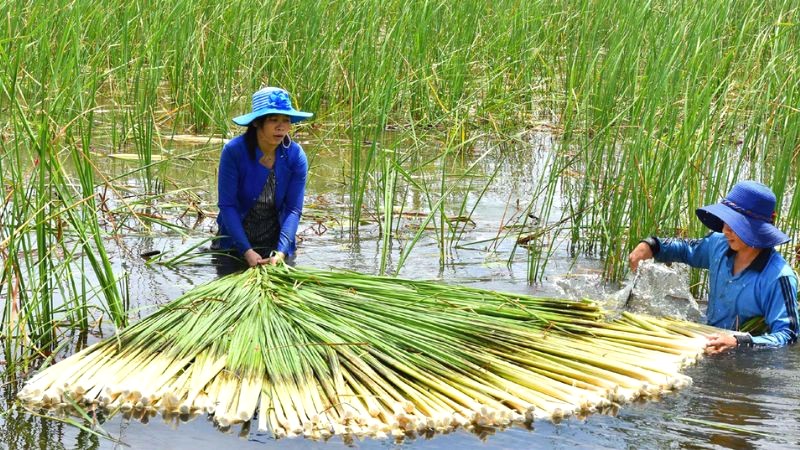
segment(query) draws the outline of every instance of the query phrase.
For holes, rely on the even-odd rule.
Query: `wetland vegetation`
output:
[[[72,348],[75,333],[125,325],[146,306],[130,295],[130,275],[116,259],[139,258],[118,248],[130,236],[171,239],[180,246],[156,260],[172,268],[187,264],[212,235],[208,229],[216,210],[213,187],[220,143],[239,132],[229,118],[248,110],[251,93],[265,84],[286,87],[303,110],[316,112],[315,119],[295,129],[311,158],[311,175],[305,219],[310,230],[332,229],[353,246],[368,237],[379,241],[374,274],[403,274],[419,242],[434,242],[439,268],[455,263],[458,249],[479,249],[501,263],[523,262],[526,282],[540,283],[554,252],[564,248],[572,258],[597,258],[607,280],[622,279],[628,250],[644,234],[695,236],[705,233],[691,213],[696,206],[716,202],[738,179],[753,178],[769,184],[782,202],[777,222],[794,240],[781,249],[792,265],[800,265],[800,193],[797,188],[800,147],[800,6],[796,1],[513,1],[378,0],[329,2],[324,8],[310,0],[268,2],[34,0],[0,3],[0,258],[1,335],[5,379],[11,381]],[[472,232],[481,210],[499,209],[494,233],[477,238]],[[342,165],[330,166],[330,155],[337,155]]]

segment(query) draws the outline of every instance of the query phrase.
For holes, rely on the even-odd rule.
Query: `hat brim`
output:
[[[710,229],[717,232],[722,232],[723,224],[727,224],[746,245],[756,248],[769,248],[786,243],[790,240],[788,236],[770,223],[744,215],[721,203],[717,203],[696,209],[696,214],[699,220]]]
[[[232,119],[234,123],[240,126],[248,126],[254,119],[271,114],[279,114],[289,116],[291,119],[291,123],[296,123],[306,119],[312,117],[313,113],[298,111],[293,109],[289,110],[284,110],[269,108],[259,110],[239,116]]]

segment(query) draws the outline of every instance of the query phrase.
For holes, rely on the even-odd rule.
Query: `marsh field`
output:
[[[602,297],[628,277],[627,254],[641,237],[651,235],[696,237],[706,234],[693,209],[719,200],[738,179],[755,179],[770,185],[780,201],[777,225],[794,239],[778,249],[800,270],[800,7],[799,1],[444,1],[164,1],[0,1],[0,285],[3,400],[0,409],[0,448],[318,448],[406,446],[424,448],[789,448],[800,445],[800,354],[796,347],[707,359],[687,370],[695,385],[654,402],[626,405],[617,413],[533,424],[535,429],[485,430],[402,441],[278,440],[245,428],[221,432],[204,420],[170,424],[97,417],[51,418],[22,409],[15,400],[16,388],[34,371],[145,316],[195,286],[218,277],[205,249],[215,234],[217,165],[223,143],[241,132],[230,118],[250,111],[250,95],[264,85],[285,87],[298,107],[316,115],[292,131],[309,156],[310,172],[299,236],[298,265],[352,270],[547,296]],[[701,276],[693,274],[696,295],[702,297]]]

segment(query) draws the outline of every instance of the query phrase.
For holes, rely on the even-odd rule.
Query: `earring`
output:
[[[286,149],[288,149],[290,146],[292,142],[292,141],[291,137],[287,134],[288,135],[285,135],[282,141],[282,146]]]

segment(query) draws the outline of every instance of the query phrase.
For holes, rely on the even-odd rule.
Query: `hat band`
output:
[[[771,217],[764,216],[754,212],[742,207],[731,201],[726,199],[722,199],[721,202],[723,205],[727,206],[737,212],[746,216],[760,220],[774,225],[775,212],[774,211]]]

